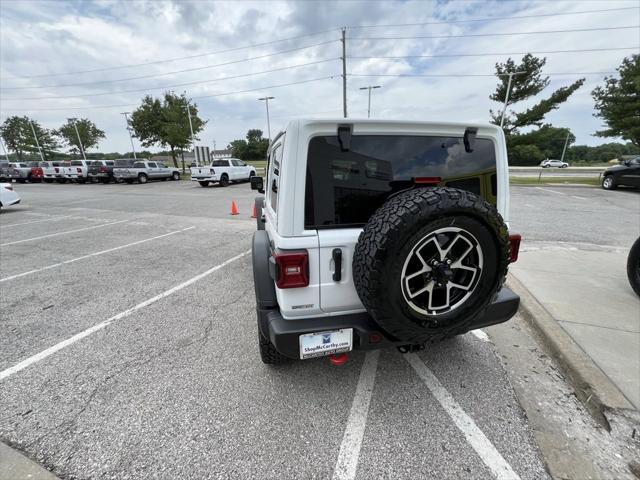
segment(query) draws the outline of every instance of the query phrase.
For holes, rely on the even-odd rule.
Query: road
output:
[[[0,438],[66,479],[231,478],[506,478],[539,479],[548,478],[531,432],[492,343],[482,333],[464,335],[407,357],[392,350],[366,354],[354,352],[345,366],[333,368],[325,358],[274,368],[261,365],[257,349],[251,262],[247,253],[255,222],[249,218],[252,194],[247,185],[204,189],[187,181],[138,185],[17,185],[24,203],[1,214],[0,231]],[[232,199],[237,202],[241,214],[233,218],[227,213]]]
[[[503,470],[523,478],[545,478],[544,469],[530,429],[491,342],[481,334],[468,334],[409,357],[390,350],[375,354],[353,353],[345,367],[331,367],[326,360],[296,362],[280,368],[263,367],[258,358],[249,248],[254,222],[249,218],[253,196],[247,185],[202,188],[187,181],[140,185],[18,185],[24,203],[3,212],[0,218],[0,404],[0,438],[52,469],[62,478],[359,478],[487,478]],[[577,245],[581,248],[627,247],[639,233],[637,218],[640,196],[635,192],[576,187],[511,187],[511,227],[524,235],[524,249],[550,245]],[[229,216],[231,200],[236,200],[241,215]]]

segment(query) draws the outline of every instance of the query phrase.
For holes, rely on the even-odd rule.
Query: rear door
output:
[[[633,186],[640,187],[640,157],[636,157],[629,162],[629,168],[622,173],[620,177],[619,183],[623,185]]]
[[[381,206],[391,194],[410,188],[415,188],[421,177],[432,177],[441,185],[467,190],[482,195],[488,202],[497,205],[497,193],[493,187],[496,176],[496,152],[493,139],[477,137],[472,153],[466,152],[461,131],[460,135],[393,135],[352,135],[350,151],[342,151],[336,135],[311,138],[308,151],[305,203],[305,229],[316,229],[319,241],[320,305],[324,312],[333,314],[364,309],[354,287],[352,271],[353,254],[360,233],[372,214]]]

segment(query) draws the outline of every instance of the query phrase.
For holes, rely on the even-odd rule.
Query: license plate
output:
[[[347,352],[352,350],[352,346],[353,328],[300,335],[299,339],[300,351],[300,358],[305,359],[323,356],[338,353]]]

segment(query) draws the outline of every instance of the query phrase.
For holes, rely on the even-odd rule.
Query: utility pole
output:
[[[361,87],[360,90],[368,90],[368,101],[367,118],[370,118],[371,102],[371,90],[381,88],[381,86],[379,85],[375,85],[373,86]]]
[[[569,131],[567,134],[567,136],[564,145],[563,151],[562,154],[561,161],[564,161],[564,159],[566,151],[568,144],[570,133]]]
[[[38,140],[34,126],[33,122],[31,121],[29,121],[34,136],[39,153],[42,162],[43,161],[44,161],[43,153]]]
[[[131,129],[129,123],[128,114],[131,112],[123,112],[120,114],[124,115],[126,122],[127,128],[129,135],[132,148],[133,156],[134,156],[134,160],[137,160],[136,154],[132,137],[131,133]]]
[[[341,28],[342,55],[342,66],[343,74],[342,72],[343,86],[343,112],[344,118],[347,118],[347,87],[346,64],[346,27]]]
[[[86,158],[84,149],[79,133],[77,126],[76,119],[72,118],[73,119],[69,119],[69,121],[73,122],[74,127],[76,132],[80,150],[83,158],[86,162]]]
[[[197,159],[195,152],[195,143],[194,134],[193,130],[189,103],[187,103],[186,108],[187,110],[190,129],[192,145],[194,154],[194,158],[196,162],[196,165],[199,166],[199,162]]]
[[[270,100],[274,99],[275,97],[270,96],[266,96],[266,97],[259,98],[260,101],[265,101],[266,107],[267,120],[268,128],[268,136],[269,142],[271,141],[270,126],[269,109],[268,105]]]
[[[508,75],[508,83],[506,92],[504,105],[501,117],[501,121],[500,126],[502,128],[504,124],[504,120],[507,107],[510,94],[511,85],[513,76],[522,74],[527,73],[522,71],[520,72],[513,72],[503,75]]]

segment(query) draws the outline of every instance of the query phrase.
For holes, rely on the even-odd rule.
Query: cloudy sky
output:
[[[50,128],[57,128],[69,116],[90,118],[107,133],[100,151],[128,151],[130,147],[121,112],[134,109],[145,94],[159,95],[167,89],[185,93],[197,103],[202,117],[209,121],[199,143],[220,148],[254,128],[266,129],[265,104],[257,99],[268,94],[275,97],[271,104],[272,133],[286,125],[287,120],[302,116],[342,116],[340,27],[347,27],[348,116],[366,117],[367,95],[358,88],[369,85],[383,86],[372,94],[372,118],[486,122],[490,108],[501,108],[487,98],[495,89],[494,64],[511,56],[519,59],[526,51],[546,56],[551,83],[544,95],[583,76],[587,83],[546,120],[559,127],[569,127],[577,137],[577,143],[593,145],[609,141],[592,136],[602,123],[592,116],[593,104],[590,92],[604,78],[603,72],[613,72],[624,57],[640,51],[640,4],[636,1],[269,1],[137,1],[133,0],[55,1],[0,0],[0,121],[13,114],[29,115]]]

